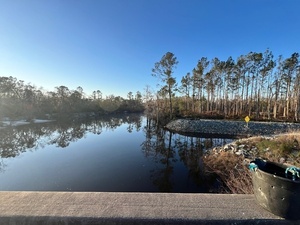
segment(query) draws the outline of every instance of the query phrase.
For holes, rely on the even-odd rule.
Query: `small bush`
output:
[[[221,192],[236,194],[252,194],[253,190],[251,174],[247,166],[244,162],[244,158],[241,156],[237,156],[231,153],[227,152],[221,152],[220,154],[208,155],[204,156],[203,161],[205,165],[206,171],[208,173],[213,173],[219,176],[223,184],[222,190],[219,191]]]

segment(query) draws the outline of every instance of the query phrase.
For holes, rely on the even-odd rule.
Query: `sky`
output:
[[[80,85],[86,94],[90,95],[93,91],[100,90],[104,96],[112,95],[126,97],[129,92],[144,92],[147,85],[155,91],[160,80],[150,75],[155,63],[159,61],[166,52],[173,52],[179,62],[173,74],[179,84],[182,77],[193,70],[201,57],[206,57],[210,60],[217,56],[220,60],[226,60],[231,55],[235,61],[240,55],[245,55],[251,52],[264,52],[268,47],[273,53],[276,59],[280,54],[285,58],[290,57],[293,52],[300,52],[300,0],[294,0],[0,0],[0,76],[11,76],[47,91],[54,91],[56,87],[63,85],[74,91]]]

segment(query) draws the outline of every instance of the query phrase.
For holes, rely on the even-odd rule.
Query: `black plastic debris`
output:
[[[252,172],[253,185],[255,198],[257,203],[269,211],[278,216],[288,219],[292,220],[296,220],[300,219],[300,169],[295,167],[268,161],[260,159],[256,159],[250,163],[249,167]]]

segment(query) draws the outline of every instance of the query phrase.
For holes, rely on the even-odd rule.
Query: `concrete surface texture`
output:
[[[257,205],[253,195],[210,194],[157,193],[125,193],[119,192],[115,193],[109,192],[0,192],[0,224],[26,224],[30,225],[41,224],[108,224],[300,224],[300,221],[289,221],[276,216]]]

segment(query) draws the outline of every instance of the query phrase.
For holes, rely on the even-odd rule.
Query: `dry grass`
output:
[[[203,160],[206,167],[206,173],[212,173],[217,174],[223,182],[223,186],[220,191],[225,193],[244,194],[252,194],[253,192],[252,180],[250,172],[244,162],[244,158],[241,156],[237,156],[231,153],[227,152],[221,152],[223,153],[212,155],[206,155]]]

